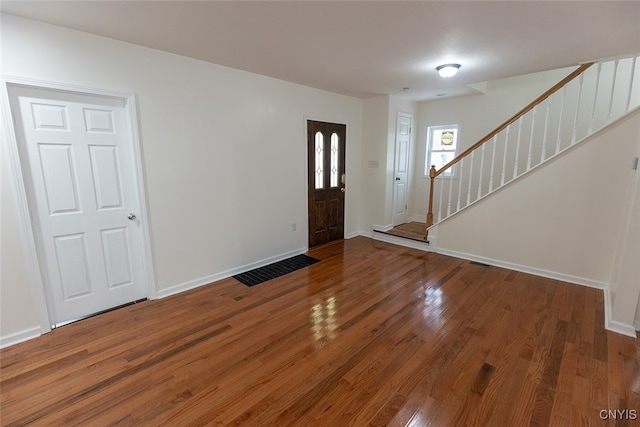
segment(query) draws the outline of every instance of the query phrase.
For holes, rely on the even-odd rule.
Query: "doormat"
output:
[[[250,287],[278,277],[319,262],[320,260],[304,255],[298,255],[272,264],[257,268],[231,277]]]

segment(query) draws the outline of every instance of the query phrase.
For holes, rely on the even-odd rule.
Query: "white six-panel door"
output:
[[[408,218],[408,183],[409,161],[409,155],[411,132],[411,116],[402,114],[398,114],[396,135],[395,158],[395,168],[393,202],[393,217],[392,221],[394,226],[405,223]]]
[[[130,124],[123,100],[112,98],[25,87],[11,88],[9,95],[26,187],[39,260],[51,323],[59,324],[146,297],[146,288],[143,261],[142,235],[138,217],[139,207]]]

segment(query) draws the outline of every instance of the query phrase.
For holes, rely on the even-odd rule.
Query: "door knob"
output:
[[[133,213],[129,213],[127,217],[128,219],[133,221],[134,220],[138,217]]]
[[[345,193],[346,192],[346,188],[342,187],[344,188],[339,189],[341,190],[341,192]]]
[[[402,179],[398,177],[395,178],[396,181],[400,181]]]

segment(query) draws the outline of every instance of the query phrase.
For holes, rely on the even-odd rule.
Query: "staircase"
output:
[[[637,55],[609,59],[580,65],[571,73],[512,117],[439,169],[432,166],[430,172],[430,187],[425,239],[426,241],[430,229],[574,146],[605,127],[629,114],[640,106],[640,62]]]

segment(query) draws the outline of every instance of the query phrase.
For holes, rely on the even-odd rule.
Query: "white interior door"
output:
[[[395,158],[394,196],[393,209],[393,226],[407,222],[408,216],[408,181],[409,153],[411,134],[411,127],[412,117],[405,114],[399,113],[398,116],[396,131]]]
[[[143,263],[143,237],[138,218],[139,200],[130,123],[124,100],[52,90],[18,86],[10,88],[9,95],[40,266],[51,324],[59,324],[146,297],[146,287]]]

